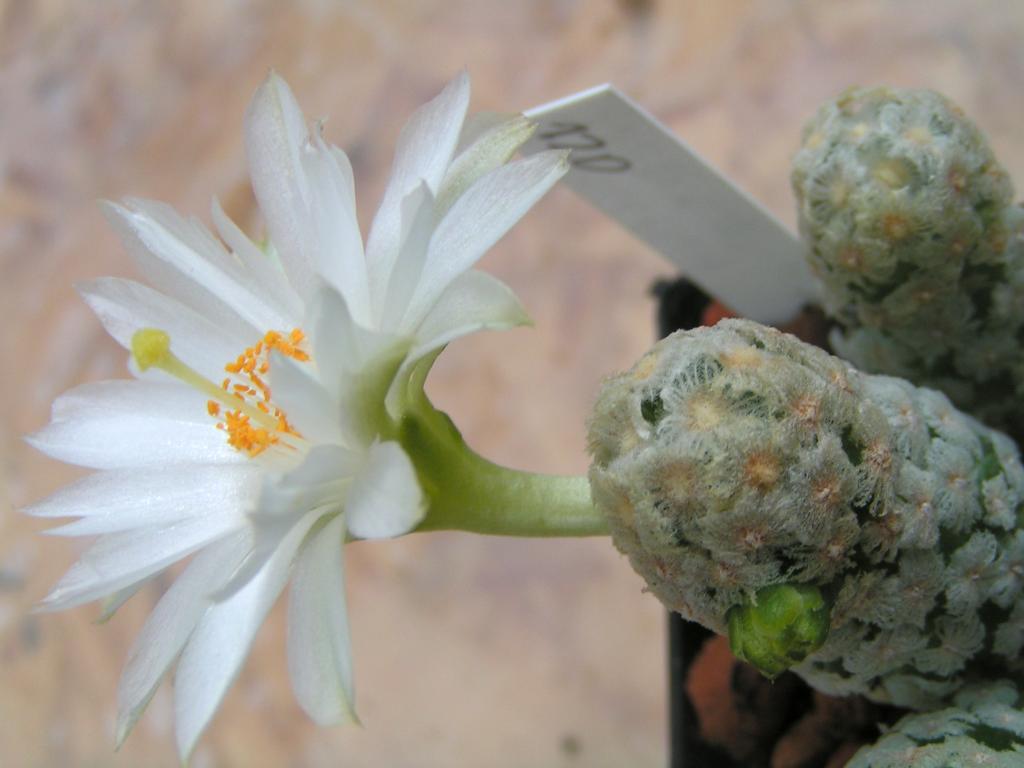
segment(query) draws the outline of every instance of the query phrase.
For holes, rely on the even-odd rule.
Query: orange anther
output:
[[[270,372],[270,353],[274,351],[301,362],[310,361],[310,355],[298,347],[307,338],[302,330],[295,328],[286,334],[272,330],[266,332],[263,338],[247,349],[234,361],[225,365],[225,372],[232,375],[222,381],[221,387],[243,403],[255,406],[260,412],[272,417],[276,423],[275,429],[254,425],[248,416],[240,410],[229,410],[221,414],[221,406],[212,400],[207,403],[209,415],[222,418],[215,427],[227,433],[228,442],[231,446],[252,456],[258,455],[272,445],[279,444],[279,434],[288,434],[300,437],[281,410],[273,406],[271,399],[271,390],[263,377]]]

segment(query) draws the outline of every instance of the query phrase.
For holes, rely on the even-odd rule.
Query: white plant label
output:
[[[759,203],[715,170],[659,121],[607,83],[529,110],[525,114],[540,127],[523,150],[528,153],[548,148],[572,149],[569,172],[564,179],[568,186],[676,264],[686,276],[739,314],[764,323],[780,323],[792,318],[806,302],[816,297],[816,286],[802,256],[800,241]]]

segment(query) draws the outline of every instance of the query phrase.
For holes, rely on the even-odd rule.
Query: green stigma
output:
[[[737,657],[752,664],[768,677],[774,677],[798,663],[824,643],[828,633],[830,618],[830,609],[817,586],[796,585],[773,585],[759,589],[753,600],[733,607],[727,614],[728,628],[731,649]]]

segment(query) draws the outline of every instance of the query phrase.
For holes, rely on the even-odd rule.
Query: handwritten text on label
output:
[[[627,171],[633,166],[627,158],[600,151],[606,148],[606,141],[592,134],[585,124],[553,121],[544,125],[537,137],[551,149],[572,150],[569,161],[572,166],[581,170],[604,173],[622,173]]]

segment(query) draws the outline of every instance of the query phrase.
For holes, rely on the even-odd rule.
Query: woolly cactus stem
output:
[[[893,378],[861,374],[843,361],[792,337],[748,321],[732,320],[664,339],[630,371],[605,382],[589,426],[594,500],[607,517],[615,543],[668,608],[731,638],[736,649],[771,675],[802,658],[793,669],[824,693],[861,693],[877,701],[924,709],[947,699],[966,682],[992,673],[1017,674],[1024,640],[1024,530],[1019,530],[1024,474],[1014,442],[955,409],[944,395]]]
[[[901,720],[875,744],[863,748],[847,763],[847,768],[905,768],[909,766],[933,766],[942,768],[956,766],[988,766],[992,768],[1017,768],[1024,764],[1024,703],[1017,687],[1006,680],[970,687],[956,695],[953,706],[932,713],[912,715]]]
[[[850,90],[820,109],[804,130],[802,147],[794,159],[792,180],[799,207],[799,223],[809,263],[824,285],[825,308],[842,327],[832,338],[837,351],[865,371],[899,376],[943,391],[957,404],[989,425],[1024,436],[1024,413],[1017,404],[1024,391],[1024,361],[1019,342],[1024,330],[1024,242],[1021,238],[1022,210],[1012,203],[1013,187],[980,131],[957,106],[935,92],[875,88]]]

